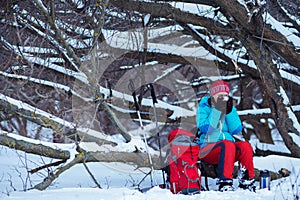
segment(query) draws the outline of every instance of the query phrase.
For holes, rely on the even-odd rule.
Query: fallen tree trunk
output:
[[[33,189],[43,190],[50,186],[53,181],[57,178],[64,172],[77,164],[84,164],[90,162],[101,162],[110,163],[115,162],[126,163],[130,165],[136,166],[136,168],[150,168],[150,163],[149,158],[146,152],[142,152],[137,149],[132,152],[110,151],[87,151],[82,149],[78,146],[77,150],[79,153],[73,158],[70,157],[70,152],[66,150],[59,149],[55,149],[51,147],[41,144],[37,144],[25,140],[17,139],[6,134],[0,134],[0,144],[8,147],[29,153],[51,158],[60,159],[61,161],[56,162],[51,164],[51,163],[41,167],[41,166],[33,170],[29,170],[32,174],[46,167],[51,167],[59,165],[55,173],[52,173],[40,183],[33,187]],[[213,178],[217,177],[215,166],[202,163],[203,166],[201,170],[203,175]],[[151,155],[153,165],[153,169],[160,170],[165,167],[161,163],[160,157],[157,155]],[[271,179],[273,180],[281,178],[287,176],[289,176],[289,172],[286,170],[282,170],[278,172],[274,172],[270,171]],[[260,171],[257,169],[255,169],[255,179],[258,180]],[[236,166],[234,172],[234,177],[236,177],[238,170]],[[71,159],[73,159],[70,162],[66,162]]]
[[[43,190],[50,186],[53,181],[61,174],[72,167],[77,164],[91,162],[104,162],[108,163],[113,162],[129,163],[137,166],[137,168],[145,167],[149,167],[150,171],[150,165],[149,158],[147,154],[142,152],[104,152],[98,151],[96,152],[82,152],[76,155],[76,157],[70,162],[63,166],[58,168],[57,172],[51,174],[40,183],[34,186],[33,189]],[[201,173],[205,175],[212,178],[216,178],[217,174],[214,165],[209,165],[205,163],[202,163]],[[270,171],[271,180],[275,180],[280,178],[290,176],[290,171],[283,169],[277,172]],[[160,169],[166,166],[160,166],[160,160],[158,156],[152,155],[153,168],[156,170],[162,170]],[[260,174],[260,170],[255,169],[255,178],[258,182]],[[237,178],[238,169],[239,168],[235,167],[234,172],[234,178]]]
[[[201,166],[201,170],[202,176],[205,176],[213,178],[217,178],[216,165],[206,164],[208,163],[202,163]],[[281,178],[286,177],[290,175],[290,173],[287,169],[281,168],[282,169],[277,172],[271,171],[270,170],[270,174],[271,180],[275,180]],[[255,169],[255,180],[258,181],[259,181],[260,174],[260,170],[259,169]],[[238,168],[236,165],[234,168],[233,178],[237,178],[238,172]]]

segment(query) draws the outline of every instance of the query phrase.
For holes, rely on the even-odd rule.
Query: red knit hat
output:
[[[226,82],[222,80],[217,80],[219,81],[215,81],[211,86],[211,88],[210,92],[211,96],[213,96],[218,93],[221,92],[227,92],[225,93],[229,94],[229,84]]]

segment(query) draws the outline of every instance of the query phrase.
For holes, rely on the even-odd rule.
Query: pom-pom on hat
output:
[[[225,93],[229,94],[229,84],[226,82],[222,80],[217,80],[219,81],[215,81],[211,86],[211,88],[210,92],[211,96],[213,96],[218,93],[223,92],[227,92]]]

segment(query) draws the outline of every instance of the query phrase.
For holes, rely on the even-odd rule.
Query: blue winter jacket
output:
[[[217,142],[223,140],[227,140],[234,141],[233,135],[238,133],[242,131],[242,126],[241,121],[238,115],[236,108],[234,106],[230,113],[225,115],[218,110],[214,108],[214,106],[209,103],[210,96],[206,96],[201,99],[198,107],[196,115],[196,121],[198,129],[200,135],[199,142],[200,146],[202,147],[209,143]]]

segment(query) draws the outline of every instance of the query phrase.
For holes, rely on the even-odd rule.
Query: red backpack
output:
[[[197,163],[199,156],[200,148],[198,144],[192,141],[195,135],[189,132],[182,129],[176,129],[171,131],[168,138],[170,145],[170,152],[168,156],[169,169],[168,180],[170,184],[170,189],[174,194],[178,193],[187,194],[199,193],[201,189],[201,173],[198,167]]]

